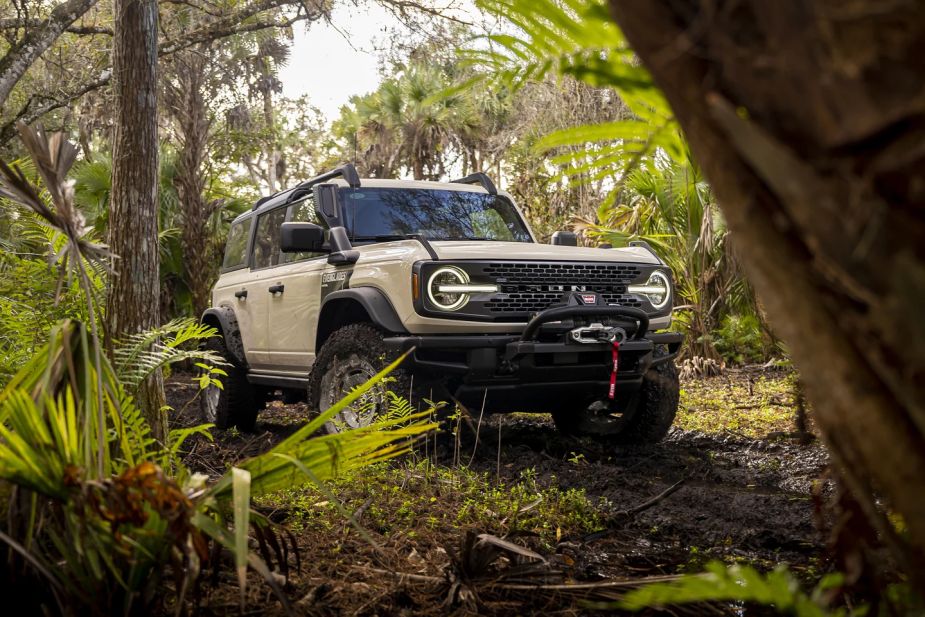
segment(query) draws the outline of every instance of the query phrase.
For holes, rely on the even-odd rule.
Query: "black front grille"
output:
[[[632,296],[626,295],[626,285],[640,276],[640,268],[632,265],[563,263],[494,263],[486,264],[482,271],[486,277],[498,283],[501,293],[493,296],[483,306],[492,314],[521,313],[535,313],[561,301],[565,294],[573,291],[598,292],[608,304],[639,308],[643,304]]]
[[[639,267],[633,265],[531,262],[522,263],[489,263],[484,266],[483,271],[486,275],[502,284],[533,284],[573,285],[586,284],[613,285],[625,285],[638,277],[641,271]]]

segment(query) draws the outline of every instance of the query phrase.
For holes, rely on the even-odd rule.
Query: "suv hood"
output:
[[[441,259],[483,260],[488,259],[523,260],[583,261],[610,262],[626,262],[656,264],[660,262],[644,247],[631,247],[616,249],[601,249],[518,242],[484,241],[432,241],[432,245]]]

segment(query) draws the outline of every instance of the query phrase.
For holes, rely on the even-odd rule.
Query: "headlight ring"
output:
[[[660,270],[655,270],[650,274],[646,283],[642,285],[629,285],[627,288],[628,293],[642,295],[646,297],[654,309],[660,310],[666,307],[669,303],[671,299],[671,285],[670,280],[667,274]]]
[[[443,266],[430,275],[426,285],[427,297],[436,308],[446,311],[454,311],[460,309],[468,303],[472,294],[483,293],[495,293],[499,291],[499,286],[495,284],[481,283],[471,283],[468,274],[460,268],[453,266]]]
[[[429,277],[426,287],[428,298],[433,305],[441,310],[450,311],[458,310],[469,301],[468,293],[457,291],[440,291],[441,286],[463,286],[469,284],[469,278],[465,271],[453,266],[445,266],[438,269]]]

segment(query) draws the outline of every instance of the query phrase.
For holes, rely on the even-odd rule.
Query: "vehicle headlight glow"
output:
[[[452,266],[446,266],[438,269],[430,277],[427,283],[427,297],[434,306],[444,311],[454,311],[463,307],[469,301],[471,293],[492,293],[498,291],[498,286],[493,284],[472,284],[467,273],[459,268]]]
[[[654,270],[650,275],[646,283],[642,285],[627,285],[627,292],[633,294],[639,294],[645,296],[656,310],[661,309],[668,305],[671,298],[671,285],[668,277],[662,270]]]

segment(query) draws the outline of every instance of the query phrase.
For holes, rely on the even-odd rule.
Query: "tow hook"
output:
[[[607,327],[599,323],[593,323],[588,326],[576,328],[570,331],[570,338],[575,342],[583,344],[597,344],[602,342],[613,343],[623,343],[627,338],[627,333],[623,328],[617,327]]]

